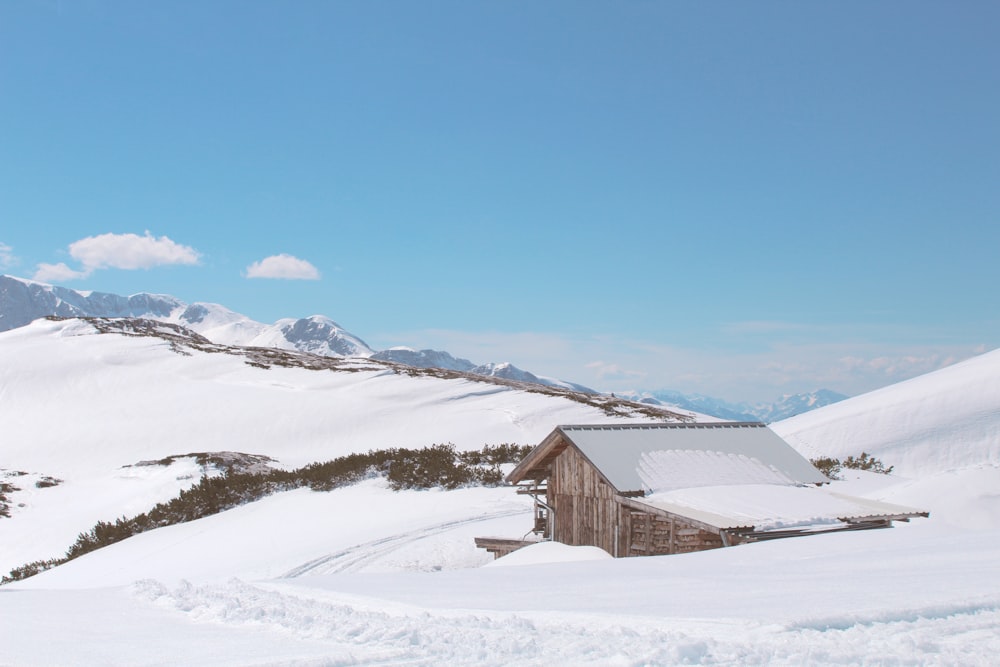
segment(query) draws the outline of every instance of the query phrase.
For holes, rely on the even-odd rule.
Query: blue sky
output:
[[[1000,39],[1000,6],[992,2],[693,3],[649,2],[39,2],[0,3],[0,271],[78,289],[168,293],[188,301],[214,301],[262,321],[324,313],[377,349],[395,345],[443,349],[478,362],[499,361],[610,391],[669,388],[739,400],[771,400],[784,393],[825,387],[855,395],[1000,346]]]

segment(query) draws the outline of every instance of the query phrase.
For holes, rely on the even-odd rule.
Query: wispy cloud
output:
[[[277,255],[270,256],[254,263],[246,268],[246,278],[258,278],[300,280],[320,280],[320,274],[317,268],[309,262],[291,255],[282,253]]]
[[[616,363],[606,363],[601,361],[586,363],[585,367],[592,370],[600,380],[607,381],[619,381],[624,380],[638,382],[643,380],[647,375],[645,371],[629,370]]]
[[[17,258],[14,256],[12,247],[4,243],[0,242],[0,270],[5,270],[17,265]]]
[[[146,269],[166,265],[191,265],[199,263],[200,254],[191,247],[178,244],[166,236],[154,237],[147,230],[143,236],[130,233],[124,234],[109,233],[85,238],[71,243],[68,249],[70,256],[81,264],[81,268],[73,269],[64,263],[52,264],[39,263],[34,279],[43,281],[50,280],[68,280],[88,277],[96,270],[112,268],[125,270]]]
[[[90,275],[90,271],[82,271],[74,270],[64,263],[53,264],[43,263],[39,263],[34,274],[33,280],[41,282],[61,282],[85,278]]]
[[[840,358],[838,362],[841,369],[848,374],[854,374],[858,373],[885,378],[894,381],[933,371],[955,363],[965,357],[957,355],[953,352],[927,351],[916,353],[911,352],[894,355],[880,355],[869,357],[847,356]]]

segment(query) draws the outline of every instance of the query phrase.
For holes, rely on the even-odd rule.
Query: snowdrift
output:
[[[828,456],[841,458],[866,452],[895,467],[895,473],[905,476],[919,475],[982,465],[1000,465],[1000,350],[995,350],[952,366],[772,424],[772,429],[809,458]]]

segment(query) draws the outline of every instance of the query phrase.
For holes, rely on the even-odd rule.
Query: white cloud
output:
[[[33,279],[44,282],[80,279],[90,276],[95,270],[111,268],[130,270],[139,269],[148,269],[158,266],[179,264],[186,265],[199,264],[200,254],[193,248],[179,244],[165,236],[155,238],[147,231],[145,235],[109,233],[85,238],[71,243],[68,248],[70,256],[82,264],[80,269],[74,269],[63,263],[53,264],[39,263]]]
[[[318,280],[320,276],[319,271],[309,262],[287,254],[282,254],[270,256],[247,267],[246,272],[246,278],[262,278],[300,280]]]
[[[78,279],[87,277],[90,273],[89,271],[77,271],[71,268],[64,263],[53,264],[39,263],[32,280],[45,283],[53,283]]]
[[[197,264],[199,260],[199,253],[189,246],[181,245],[165,236],[155,238],[147,231],[144,236],[133,234],[115,234],[111,233],[84,238],[69,245],[69,254],[83,265],[83,270],[89,273],[97,269],[113,268],[122,269],[147,269],[163,265],[190,265]]]
[[[1,242],[0,243],[0,270],[5,270],[17,264],[17,260],[13,253],[13,249],[9,246]]]

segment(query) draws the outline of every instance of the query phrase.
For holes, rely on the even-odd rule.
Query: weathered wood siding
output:
[[[530,546],[538,543],[538,540],[524,540],[504,538],[482,537],[476,537],[475,542],[476,546],[493,554],[495,559],[499,558],[526,546]]]
[[[622,513],[629,525],[628,549],[621,550],[620,556],[664,555],[690,552],[723,547],[721,535],[694,526],[678,518],[666,518],[624,507]]]
[[[567,447],[553,462],[548,485],[548,496],[555,509],[553,539],[564,544],[598,546],[613,555],[624,555],[621,551],[621,545],[627,533],[622,530],[616,491],[605,481],[597,470],[573,447]]]
[[[548,483],[548,498],[555,511],[550,517],[549,531],[553,539],[564,544],[597,546],[616,557],[675,554],[724,547],[721,535],[686,522],[680,517],[668,518],[640,511],[621,504],[620,497],[616,491],[577,449],[571,446],[566,448],[553,462]]]

